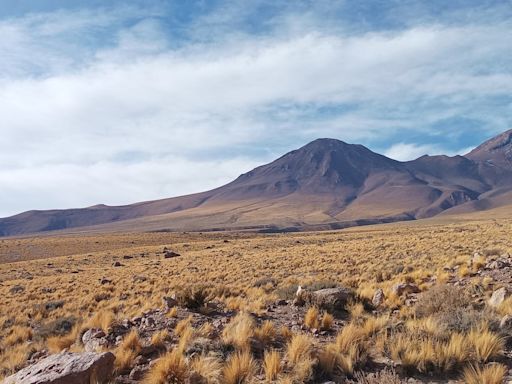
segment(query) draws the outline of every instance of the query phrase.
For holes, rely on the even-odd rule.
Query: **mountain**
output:
[[[478,162],[484,162],[488,164],[508,168],[512,168],[512,130],[509,130],[487,141],[466,155],[467,158]]]
[[[350,144],[334,139],[318,139],[271,162],[242,175],[230,183],[211,191],[185,196],[114,207],[102,205],[79,209],[31,211],[0,220],[0,235],[7,236],[58,230],[91,231],[209,230],[228,229],[288,230],[338,228],[355,225],[425,218],[448,212],[470,212],[512,203],[511,130],[484,143],[465,156],[424,156],[410,162],[399,162],[373,152],[364,146]]]

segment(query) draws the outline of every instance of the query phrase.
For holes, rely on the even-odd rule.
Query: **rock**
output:
[[[89,384],[93,382],[104,383],[111,378],[115,356],[110,352],[100,354],[87,352],[83,353],[78,353],[60,352],[62,353],[52,355],[40,361],[21,370],[15,374],[5,379],[2,384]]]
[[[162,299],[166,310],[169,310],[174,307],[177,306],[178,303],[176,299],[172,297],[163,297]]]
[[[303,290],[300,295],[306,303],[324,310],[333,312],[337,311],[344,310],[348,302],[353,299],[354,295],[352,290],[342,287],[335,288],[330,288],[318,290],[310,293]]]
[[[100,278],[100,283],[101,285],[110,284],[112,283],[112,280],[106,278],[102,278],[101,280]]]
[[[488,304],[492,307],[497,307],[502,303],[510,296],[510,294],[505,287],[503,287],[494,291],[491,297],[488,302]]]
[[[63,300],[59,300],[57,301],[50,301],[46,303],[45,303],[44,307],[46,311],[52,311],[63,307],[64,306],[64,302]]]
[[[509,263],[505,261],[501,260],[497,259],[499,260],[494,260],[486,264],[485,268],[488,269],[492,270],[493,269],[502,269],[505,267],[509,266]]]
[[[129,375],[129,379],[137,381],[142,380],[146,373],[147,369],[146,367],[140,366],[135,366],[131,371]]]
[[[106,339],[106,334],[100,329],[88,329],[82,336],[82,343],[84,344],[84,348],[86,352],[95,352],[100,350],[108,345],[108,341]]]
[[[179,253],[169,250],[167,250],[166,252],[165,250],[164,257],[165,259],[178,257],[181,256]]]
[[[375,291],[375,292],[372,299],[372,303],[375,308],[379,307],[383,303],[385,299],[385,295],[383,290],[380,288]]]
[[[53,293],[57,290],[55,288],[51,287],[52,288],[48,287],[43,287],[41,290],[42,293]]]
[[[118,261],[117,261],[113,263],[113,267],[119,267],[124,266]]]
[[[147,279],[147,277],[140,275],[136,275],[134,276],[133,277],[133,282],[145,282]]]
[[[129,255],[124,255],[123,258],[124,260],[131,259],[134,257]]]
[[[274,303],[278,306],[285,306],[289,303],[286,300],[282,299],[275,302],[277,303]]]
[[[406,294],[419,293],[420,291],[419,287],[415,284],[411,283],[401,283],[394,286],[393,285],[392,291],[395,295],[400,296],[404,294]]]
[[[501,319],[500,324],[500,326],[499,326],[501,330],[508,330],[512,329],[512,316],[510,315],[506,315]]]
[[[12,294],[16,294],[21,293],[25,291],[25,287],[20,285],[16,285],[11,288],[10,288],[9,292]]]

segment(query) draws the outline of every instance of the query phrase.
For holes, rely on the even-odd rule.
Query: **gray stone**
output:
[[[354,294],[352,290],[347,288],[342,287],[332,288],[323,289],[309,293],[304,294],[304,289],[301,294],[306,303],[328,311],[337,311],[344,310],[349,301],[354,298]]]
[[[111,352],[101,353],[78,353],[60,352],[62,353],[51,355],[40,361],[21,370],[15,374],[5,379],[3,384],[76,384],[105,383],[111,378],[115,357]]]
[[[497,307],[502,303],[510,296],[510,294],[505,287],[503,287],[494,291],[491,297],[488,302],[488,304],[492,307]]]
[[[395,295],[400,296],[406,294],[406,295],[414,293],[419,293],[420,291],[419,287],[415,284],[411,283],[401,283],[393,286],[392,291]]]
[[[380,288],[376,290],[373,296],[372,301],[373,306],[377,308],[378,307],[384,303],[385,297],[384,291]]]

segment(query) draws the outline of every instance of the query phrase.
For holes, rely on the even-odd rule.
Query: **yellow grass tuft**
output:
[[[190,363],[190,370],[192,374],[199,377],[201,383],[212,384],[216,384],[220,383],[222,375],[222,365],[221,361],[217,358],[213,356],[208,356],[200,355],[200,356],[193,358]]]
[[[305,326],[310,329],[318,329],[320,325],[319,316],[319,312],[318,308],[314,307],[310,307],[307,311],[305,315],[304,322]]]
[[[281,372],[281,356],[279,352],[275,350],[270,351],[265,351],[263,362],[263,366],[266,380],[269,382],[276,380]]]
[[[485,328],[471,330],[467,337],[469,343],[477,361],[483,363],[487,362],[491,359],[502,355],[505,346],[504,339]]]
[[[483,367],[470,365],[464,369],[463,374],[463,380],[465,384],[503,384],[505,376],[507,372],[507,368],[501,364],[493,363],[487,365]]]
[[[252,317],[248,314],[244,312],[241,312],[231,320],[231,321],[225,328],[222,335],[223,341],[227,344],[233,345],[237,349],[245,351],[250,349],[250,345],[251,339],[254,333],[255,323]]]
[[[320,326],[320,327],[322,330],[326,330],[326,331],[331,329],[333,324],[334,324],[334,316],[326,312],[323,313],[321,321]]]
[[[255,361],[248,350],[242,352],[238,352],[230,356],[226,363],[223,370],[224,382],[226,384],[237,384],[250,383],[256,371],[257,367]]]
[[[287,352],[288,360],[292,365],[296,365],[302,360],[304,360],[310,357],[313,351],[313,343],[312,339],[308,336],[303,334],[298,334],[293,336],[291,340],[287,346]]]
[[[185,384],[188,376],[188,368],[184,357],[179,351],[173,350],[157,360],[154,366],[149,371],[144,379],[144,384],[166,384],[170,383],[175,384]]]

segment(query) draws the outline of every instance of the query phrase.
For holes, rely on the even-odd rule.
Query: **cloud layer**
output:
[[[488,22],[420,22],[400,28],[372,28],[359,32],[330,23],[323,25],[316,12],[300,16],[287,8],[258,32],[239,31],[230,23],[241,10],[236,8],[222,20],[218,8],[202,15],[188,25],[186,37],[178,36],[172,20],[159,10],[122,7],[111,9],[91,9],[53,12],[0,20],[0,49],[8,54],[0,64],[0,108],[2,140],[0,146],[0,216],[34,208],[57,208],[92,205],[98,203],[121,204],[200,191],[223,183],[254,166],[318,137],[333,137],[352,142],[359,142],[401,160],[408,160],[427,151],[456,153],[511,125],[512,95],[512,23],[501,19]],[[206,24],[216,26],[207,39],[203,29]]]

